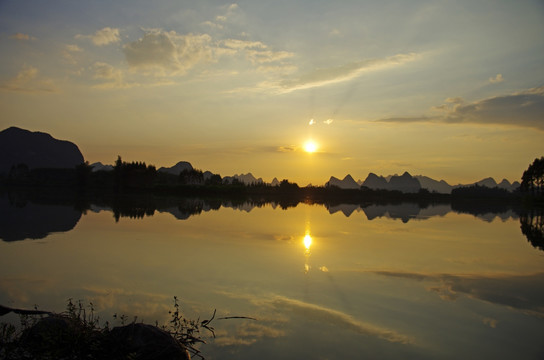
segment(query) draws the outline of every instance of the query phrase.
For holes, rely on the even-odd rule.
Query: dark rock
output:
[[[112,349],[114,357],[125,358],[144,359],[157,359],[186,360],[191,358],[186,348],[175,339],[168,333],[155,326],[139,323],[135,323],[124,326],[113,328],[107,337],[106,342],[112,344]]]
[[[19,343],[20,349],[32,357],[23,358],[56,359],[99,359],[103,360],[118,359],[160,360],[164,359],[175,360],[190,360],[190,355],[185,346],[179,342],[167,332],[155,326],[144,324],[132,324],[114,328],[110,330],[97,328],[94,324],[82,320],[76,317],[55,314],[41,319],[22,334]]]

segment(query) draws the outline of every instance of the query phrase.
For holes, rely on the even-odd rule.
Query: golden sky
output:
[[[322,185],[331,175],[342,178],[347,174],[363,181],[369,172],[385,175],[408,172],[445,180],[452,184],[473,182],[489,176],[516,181],[534,158],[544,156],[544,4],[540,1],[334,1],[241,1],[234,3],[218,1],[40,1],[0,1],[0,129],[16,126],[76,142],[88,162],[112,163],[120,154],[126,161],[143,161],[158,166],[171,166],[181,160],[191,162],[194,167],[226,175],[251,172],[267,181],[286,178],[301,184]],[[305,143],[312,139],[318,148],[312,153],[305,152]]]

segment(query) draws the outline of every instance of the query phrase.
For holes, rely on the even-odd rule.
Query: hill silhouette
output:
[[[29,169],[44,168],[72,168],[83,163],[84,158],[77,145],[69,141],[55,139],[51,135],[41,132],[33,132],[15,127],[11,127],[0,132],[0,173],[7,174],[14,165],[25,164]]]

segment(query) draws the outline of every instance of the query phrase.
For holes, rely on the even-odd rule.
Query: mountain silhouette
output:
[[[193,170],[193,166],[188,162],[184,161],[179,161],[178,163],[173,166],[168,168],[166,167],[162,167],[158,169],[158,172],[162,172],[167,173],[178,176],[183,170],[189,171]]]
[[[96,162],[90,165],[92,168],[92,172],[103,171],[113,171],[114,169],[113,165],[105,165],[100,162]]]
[[[461,187],[468,187],[476,185],[491,188],[498,187],[512,192],[519,188],[520,183],[516,181],[512,183],[505,179],[498,184],[493,178],[488,177],[474,183],[453,185],[448,184],[446,181],[442,180],[439,181],[426,176],[420,175],[411,176],[407,171],[401,176],[396,175],[382,176],[377,175],[371,172],[361,185],[373,190],[397,190],[406,193],[411,193],[418,192],[420,188],[433,192],[446,194],[450,194],[452,190]],[[417,180],[419,184],[419,189],[418,186],[414,180]]]
[[[255,178],[252,173],[248,173],[246,174],[239,174],[241,175],[236,174],[232,176],[225,176],[223,179],[223,183],[230,184],[232,183],[234,179],[235,179],[247,185],[258,184],[263,184],[264,182],[262,178]]]
[[[443,180],[438,181],[429,177],[421,175],[416,175],[415,178],[419,181],[422,188],[427,190],[431,192],[435,192],[439,193],[450,194],[453,188],[454,187]]]
[[[366,179],[363,181],[362,186],[364,186],[370,189],[377,190],[387,190],[389,186],[388,182],[383,176],[379,176],[373,173],[369,173]]]
[[[26,164],[30,169],[41,168],[72,168],[83,163],[84,158],[78,147],[74,143],[67,141],[55,139],[49,134],[41,132],[33,132],[15,127],[11,127],[0,132],[0,173],[8,173],[13,165]]]
[[[396,190],[400,191],[404,193],[416,193],[422,188],[418,180],[410,175],[407,171],[403,175],[399,176],[395,175],[390,178],[389,183],[390,190]]]
[[[397,175],[389,176],[389,180],[383,176],[379,176],[373,173],[369,173],[369,174],[363,183],[363,186],[373,190],[391,190],[400,191],[404,193],[417,193],[422,187],[417,178],[413,177],[406,171],[403,175],[399,176]]]
[[[361,187],[355,181],[352,176],[348,174],[341,180],[333,176],[331,176],[331,177],[327,183],[325,183],[325,187],[335,186],[340,188],[343,189],[358,189]]]
[[[497,183],[496,182],[493,178],[489,177],[487,178],[485,178],[473,184],[475,185],[489,187],[487,188],[492,188],[497,187]]]

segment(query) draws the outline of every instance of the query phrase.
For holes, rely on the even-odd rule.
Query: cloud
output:
[[[21,33],[16,33],[12,35],[11,34],[10,38],[21,41],[25,41],[36,40],[36,38],[27,34]]]
[[[223,8],[226,12],[222,15],[217,15],[215,18],[215,22],[211,21],[206,21],[201,24],[211,27],[212,29],[221,30],[224,28],[224,25],[233,15],[234,17],[235,11],[240,7],[236,4],[231,4]]]
[[[36,297],[36,293],[39,294],[47,293],[50,289],[55,287],[54,280],[43,278],[36,278],[24,276],[20,276],[12,278],[8,277],[0,279],[0,289],[10,302],[14,304],[14,307],[29,307],[35,304],[31,301],[34,301]]]
[[[62,52],[62,56],[67,63],[72,64],[76,64],[77,62],[77,54],[83,52],[83,50],[77,45],[71,44],[69,44],[65,46],[63,51]]]
[[[221,42],[222,50],[233,55],[240,52],[244,54],[246,58],[254,65],[257,66],[257,70],[261,72],[278,72],[286,74],[291,73],[296,70],[296,67],[284,61],[294,56],[292,52],[270,50],[266,44],[258,41],[252,41],[237,39],[228,39]]]
[[[199,64],[215,63],[222,57],[233,57],[241,54],[252,64],[257,71],[265,73],[275,73],[285,75],[294,72],[297,68],[286,61],[295,55],[286,51],[270,49],[267,45],[262,42],[231,38],[219,41],[214,39],[208,34],[179,34],[174,31],[164,31],[160,29],[147,29],[140,39],[123,45],[123,51],[128,64],[132,69],[136,69],[148,74],[171,75],[182,75]]]
[[[460,97],[455,97],[451,98],[447,98],[445,101],[448,103],[459,104],[464,102],[464,100]]]
[[[122,71],[113,67],[112,65],[102,62],[97,62],[93,64],[94,75],[94,79],[105,81],[95,87],[102,88],[127,88],[132,87],[137,85],[125,83]]]
[[[327,125],[329,125],[333,123],[335,121],[332,119],[326,119],[328,120],[324,120],[323,123]]]
[[[192,34],[180,35],[173,31],[167,32],[153,29],[145,32],[144,36],[136,41],[128,43],[123,46],[123,51],[130,67],[137,69],[151,70],[156,70],[160,72],[168,71],[175,74],[183,74],[189,69],[202,62],[209,62],[214,60],[214,50],[211,43],[211,38],[208,34],[196,35]]]
[[[494,77],[489,78],[489,82],[493,84],[500,83],[504,81],[503,75],[499,73],[493,78]]]
[[[295,54],[285,51],[258,50],[253,50],[249,49],[251,50],[246,50],[247,58],[254,64],[261,64],[281,61],[291,57]]]
[[[65,46],[66,51],[73,52],[81,52],[83,51],[79,46],[71,44],[73,45],[70,45],[70,44]]]
[[[411,122],[430,122],[453,123],[481,124],[496,125],[508,125],[522,127],[529,127],[544,130],[544,91],[544,87],[533,88],[522,92],[500,96],[493,97],[469,103],[458,97],[446,99],[446,103],[434,107],[431,109],[442,111],[443,115],[431,117],[426,116],[406,117],[394,117],[375,120],[379,122],[404,123]]]
[[[306,89],[328,85],[351,80],[360,76],[364,73],[402,65],[416,60],[421,56],[415,53],[409,53],[407,54],[399,54],[381,59],[376,59],[366,60],[345,64],[341,66],[328,68],[323,68],[304,74],[297,78],[293,79],[287,79],[282,81],[278,84],[281,92],[286,93],[297,90]]]
[[[112,312],[123,314],[132,318],[132,316],[138,316],[138,321],[153,322],[157,321],[160,324],[167,324],[169,319],[168,313],[171,308],[170,304],[172,300],[170,296],[154,293],[127,290],[122,288],[109,288],[105,289],[101,287],[88,286],[84,286],[85,295],[86,301],[92,302],[99,313]]]
[[[432,122],[434,118],[423,116],[418,116],[414,117],[395,117],[385,118],[377,120],[377,121],[381,122],[390,123],[405,123],[426,122]]]
[[[39,76],[39,72],[37,68],[29,65],[24,65],[23,67],[16,76],[0,84],[0,90],[16,92],[35,93],[51,93],[59,91],[52,79],[43,78]]]
[[[372,273],[392,277],[397,277],[411,279],[421,281],[437,281],[441,285],[428,288],[430,290],[438,293],[442,299],[447,300],[454,301],[462,295],[475,299],[509,307],[523,312],[529,314],[544,318],[544,290],[540,285],[544,280],[544,273],[513,275],[508,274],[504,275],[472,275],[438,274],[415,273],[387,271],[371,271]],[[488,324],[492,327],[492,322]]]
[[[458,104],[451,109],[446,120],[448,122],[460,123],[503,124],[520,126],[535,127],[544,130],[544,97],[544,87],[540,87],[523,92],[514,94],[494,97],[485,99],[468,104]]]
[[[201,24],[211,27],[212,29],[216,29],[221,30],[224,28],[223,24],[215,23],[211,21],[206,21]]]
[[[297,150],[297,147],[295,146],[280,146],[275,149],[277,150],[275,151],[284,153],[287,152],[293,152]]]
[[[498,323],[498,320],[491,318],[486,318],[488,317],[484,318],[483,317],[482,322],[486,325],[487,325],[492,328],[496,328]]]
[[[227,39],[223,41],[222,40],[222,45],[227,48],[229,48],[238,51],[238,50],[255,49],[266,49],[267,47],[266,45],[261,42],[257,41],[252,41],[237,39]]]
[[[316,322],[325,323],[343,328],[362,335],[376,337],[394,343],[411,344],[415,343],[415,339],[410,336],[402,334],[396,331],[360,321],[345,313],[337,310],[307,302],[278,295],[270,295],[262,297],[256,296],[252,294],[235,293],[226,291],[221,291],[220,293],[231,298],[244,299],[249,301],[257,306],[268,307],[277,310],[282,314],[286,311],[290,311],[296,315],[299,315]],[[279,320],[277,315],[272,318],[277,321]],[[292,321],[290,315],[285,321]]]
[[[75,36],[77,40],[81,38],[86,39],[90,39],[97,46],[104,46],[110,44],[115,43],[120,41],[120,32],[118,28],[105,27],[97,31],[92,35],[83,35],[79,34]]]
[[[363,335],[376,337],[390,342],[406,344],[415,343],[412,337],[399,333],[394,330],[384,328],[368,323],[362,322],[345,313],[326,307],[281,296],[278,296],[270,300],[269,304],[274,307],[284,310],[290,310],[314,321],[328,323],[354,332]]]
[[[258,323],[252,322],[246,322],[237,327],[233,335],[227,335],[227,333],[216,333],[216,338],[214,341],[215,344],[221,346],[244,345],[250,345],[263,338],[273,338],[282,337],[286,335],[285,331],[273,327]]]

